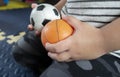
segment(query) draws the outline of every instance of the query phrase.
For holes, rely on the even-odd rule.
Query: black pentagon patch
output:
[[[41,5],[37,7],[37,11],[42,11],[45,7],[45,5]]]
[[[35,23],[32,17],[31,19],[31,23],[34,27],[35,25]]]
[[[55,9],[53,9],[54,12],[57,17],[59,14],[57,10]]]
[[[52,20],[45,19],[42,23],[43,27],[44,26],[50,21]]]

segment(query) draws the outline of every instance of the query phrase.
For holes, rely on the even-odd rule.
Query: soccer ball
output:
[[[46,25],[49,21],[57,19],[60,19],[61,18],[60,15],[59,11],[55,8],[57,7],[54,7],[54,6],[50,4],[49,4],[44,3],[40,4],[31,11],[30,18],[30,22],[33,26],[35,30],[40,31],[41,31],[41,28]]]

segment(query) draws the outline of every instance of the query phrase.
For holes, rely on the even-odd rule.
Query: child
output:
[[[120,1],[111,1],[92,0],[94,1],[89,0],[85,1],[81,0],[68,0],[64,8],[63,12],[66,14],[74,16],[74,17],[69,16],[65,17],[62,18],[71,25],[75,29],[75,33],[73,35],[66,39],[62,41],[55,44],[49,44],[47,43],[45,48],[48,50],[48,54],[51,58],[55,60],[40,77],[85,77],[89,76],[90,77],[120,77],[120,69],[119,71],[120,63],[120,59],[118,58],[117,58],[120,55],[114,54],[117,55],[117,57],[113,56],[113,52],[111,56],[111,54],[107,54],[108,52],[120,49],[120,46],[118,42],[120,42],[119,38],[120,36],[120,35],[116,35],[115,33],[119,33],[120,28],[119,26],[120,18],[118,18],[118,17],[120,13]],[[60,2],[63,6],[66,0],[61,0],[56,7],[59,6],[60,6],[58,9],[60,10],[61,8],[61,6],[59,5]],[[21,63],[25,64],[26,63],[22,61]],[[94,25],[95,27],[91,26]],[[57,62],[60,61],[62,62]]]

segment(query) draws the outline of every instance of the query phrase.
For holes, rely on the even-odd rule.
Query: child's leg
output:
[[[113,56],[109,55],[106,55],[98,59],[89,61],[80,61],[65,63],[61,63],[55,62],[39,77],[120,77],[120,59],[117,58]]]
[[[44,47],[43,47],[41,42],[40,37],[35,36],[35,35],[34,31],[28,31],[30,32],[26,32],[28,33],[23,37],[14,45],[13,49],[13,53],[12,53],[16,61],[17,62],[34,70],[39,71],[43,71],[45,69],[51,64],[52,60],[47,56],[47,52]]]

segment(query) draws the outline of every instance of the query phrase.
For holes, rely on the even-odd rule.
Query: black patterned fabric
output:
[[[97,59],[93,60],[80,60],[66,63],[64,62],[60,62],[54,61],[49,67],[40,77],[120,77],[120,62],[119,58],[116,57],[111,55],[105,55]]]

